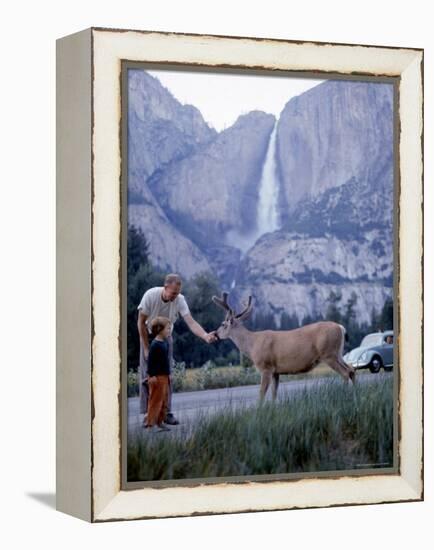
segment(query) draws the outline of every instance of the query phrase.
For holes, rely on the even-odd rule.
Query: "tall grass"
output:
[[[212,416],[201,416],[190,432],[185,429],[176,433],[151,435],[143,432],[131,433],[128,445],[128,480],[133,481],[216,477],[225,476],[255,475],[353,469],[380,466],[392,466],[393,442],[393,376],[377,377],[370,383],[360,384],[353,388],[331,378],[326,382],[315,384],[277,403],[267,402],[260,406],[235,408],[228,407]]]

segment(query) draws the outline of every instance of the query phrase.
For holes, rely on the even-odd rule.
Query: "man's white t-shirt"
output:
[[[150,332],[151,323],[153,319],[159,316],[163,316],[169,318],[172,324],[172,331],[174,322],[177,320],[179,315],[183,317],[191,313],[184,296],[180,294],[172,301],[163,302],[162,295],[163,287],[154,287],[145,292],[137,309],[147,316],[146,324],[149,332]]]

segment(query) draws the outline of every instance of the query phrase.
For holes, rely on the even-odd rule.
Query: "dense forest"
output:
[[[387,300],[378,311],[372,310],[370,323],[358,324],[355,309],[357,297],[354,293],[346,303],[342,303],[342,297],[339,293],[331,292],[328,301],[328,308],[323,317],[306,317],[299,322],[298,318],[285,312],[281,313],[277,321],[275,315],[257,312],[245,324],[250,330],[277,329],[293,329],[323,319],[331,320],[341,323],[346,327],[349,339],[345,349],[353,349],[368,332],[393,329],[393,300]],[[127,342],[128,352],[127,361],[129,370],[136,370],[138,365],[139,351],[139,338],[137,328],[137,307],[145,291],[154,286],[162,286],[165,275],[151,264],[149,257],[149,246],[142,231],[133,226],[128,227],[127,292]],[[191,333],[186,324],[181,320],[174,325],[174,356],[176,361],[182,361],[190,368],[202,366],[206,361],[211,360],[218,366],[239,363],[240,357],[238,350],[230,340],[221,341],[217,344],[209,345],[203,342]],[[204,272],[183,283],[182,292],[185,296],[193,317],[207,332],[216,329],[222,321],[223,313],[212,301],[212,296],[222,294],[218,281],[213,274]]]

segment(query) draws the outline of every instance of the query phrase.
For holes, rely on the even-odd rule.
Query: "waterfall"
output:
[[[259,185],[258,202],[256,216],[256,229],[249,234],[240,234],[234,231],[227,232],[227,243],[233,246],[237,246],[241,250],[243,255],[248,249],[252,247],[259,238],[265,233],[273,232],[279,228],[278,217],[278,207],[279,185],[276,169],[276,150],[277,120],[270,135],[270,136],[264,163],[262,169]],[[232,289],[235,285],[235,280],[232,284]]]
[[[256,236],[258,237],[265,233],[272,232],[278,229],[278,214],[277,210],[278,202],[279,186],[276,173],[276,150],[277,120],[271,134],[259,186],[259,197],[257,213],[257,227]]]

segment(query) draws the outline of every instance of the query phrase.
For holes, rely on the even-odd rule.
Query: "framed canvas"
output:
[[[423,272],[423,49],[91,28],[57,40],[57,509],[92,522],[421,500],[423,496]]]

